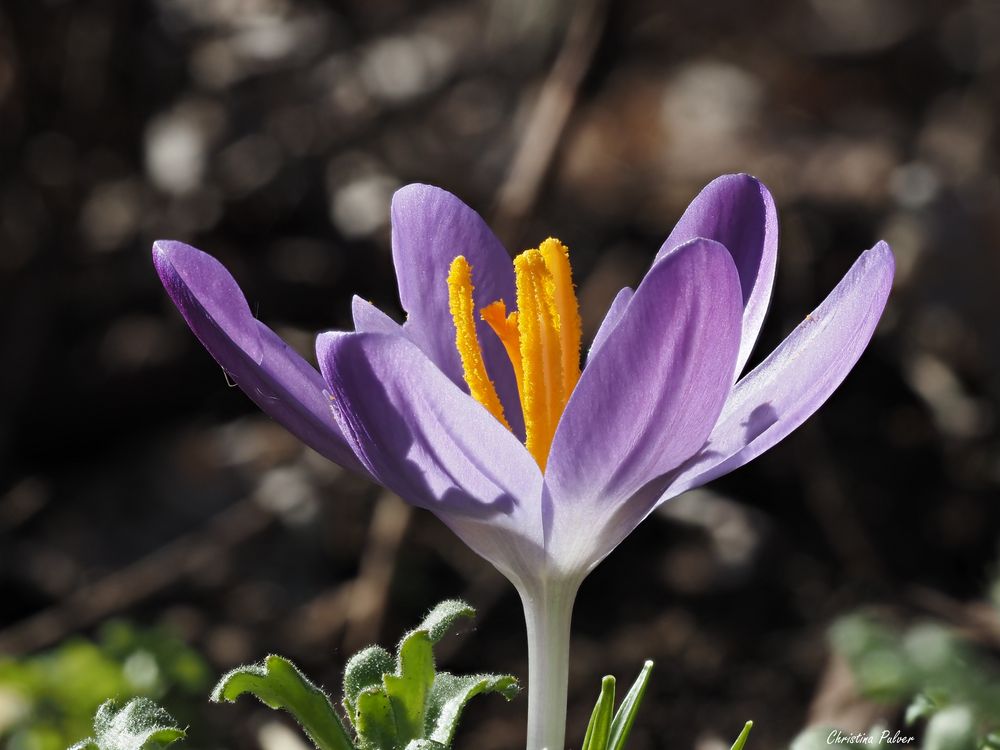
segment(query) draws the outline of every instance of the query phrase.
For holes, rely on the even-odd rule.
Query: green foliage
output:
[[[343,726],[328,697],[305,677],[291,662],[279,656],[271,655],[259,664],[237,668],[224,676],[213,690],[211,700],[215,702],[233,702],[240,696],[249,692],[270,708],[287,710],[296,720],[319,750],[350,750],[352,745]]]
[[[435,666],[431,639],[427,631],[419,631],[408,636],[399,646],[397,671],[383,676],[384,691],[390,703],[399,745],[406,746],[410,741],[423,738],[427,704],[435,674]]]
[[[600,693],[587,728],[581,750],[607,750],[610,736],[610,732],[614,709],[615,687],[616,682],[614,677],[609,675],[603,678]]]
[[[73,746],[70,750],[160,750],[185,737],[185,731],[179,727],[170,715],[151,700],[144,698],[134,698],[119,708],[114,701],[108,701],[99,708],[94,720],[94,736]]]
[[[646,690],[653,665],[653,661],[646,661],[639,675],[620,705],[618,712],[614,713],[615,688],[616,684],[614,676],[605,676],[602,681],[601,691],[588,725],[581,750],[623,750]]]
[[[753,725],[753,721],[747,721],[737,738],[731,747],[731,750],[743,750]]]
[[[209,672],[201,658],[176,637],[161,628],[140,629],[123,622],[112,622],[102,628],[95,642],[75,637],[46,652],[22,658],[0,656],[0,747],[22,750],[61,750],[92,732],[93,717],[100,706],[111,696],[121,700],[139,696],[159,698],[169,695],[180,708],[190,707],[195,697],[200,697],[209,683]]]
[[[925,750],[988,750],[993,747],[1000,727],[1000,666],[986,653],[966,643],[944,626],[932,623],[920,624],[902,632],[868,616],[852,615],[839,621],[830,632],[834,648],[848,661],[860,693],[873,700],[903,707],[905,730],[890,731],[879,725],[836,744],[847,747],[895,746],[902,743],[892,741],[897,734],[919,735],[919,725],[923,724],[921,747]],[[807,730],[793,742],[793,750],[809,750],[829,747],[830,728]],[[915,742],[906,747],[916,748]]]
[[[585,735],[581,750],[623,750],[646,690],[654,663],[648,659],[616,712],[614,708],[616,680],[613,676],[605,676],[602,680],[601,690],[590,719]],[[753,724],[748,720],[730,750],[743,750]],[[810,747],[799,750],[814,750]]]
[[[475,611],[462,601],[444,601],[433,609],[418,627],[406,634],[398,646],[396,656],[377,646],[368,647],[350,659],[345,669],[343,705],[354,734],[353,742],[328,695],[314,685],[290,662],[278,656],[270,656],[263,663],[237,669],[223,677],[213,693],[214,701],[232,701],[244,694],[253,694],[269,707],[286,710],[296,719],[319,750],[445,750],[450,747],[462,711],[470,699],[482,693],[499,693],[510,701],[518,691],[516,680],[509,676],[484,675],[458,676],[436,670],[433,648],[459,619],[472,617]]]
[[[461,619],[474,617],[474,610],[464,602],[451,600],[441,603],[433,609],[419,626],[405,635],[398,646],[394,664],[387,651],[374,647],[364,650],[349,662],[344,677],[344,706],[357,734],[358,746],[362,750],[405,750],[412,747],[450,747],[462,711],[470,699],[482,693],[499,693],[510,701],[518,691],[514,677],[489,675],[458,676],[436,670],[432,647]]]
[[[371,646],[352,656],[345,668],[343,687],[344,692],[343,703],[349,719],[353,725],[357,722],[356,706],[359,695],[364,691],[381,686],[383,675],[391,672],[394,668],[395,661],[391,655],[384,649],[378,646]]]
[[[497,693],[510,700],[517,694],[518,688],[515,678],[509,676],[487,675],[455,675],[445,672],[436,674],[427,705],[426,725],[429,738],[439,746],[450,747],[462,711],[469,701],[478,694]]]
[[[934,713],[928,721],[924,738],[924,746],[926,750],[963,750],[981,746],[976,737],[976,719],[971,709],[965,705],[952,705],[944,708]]]

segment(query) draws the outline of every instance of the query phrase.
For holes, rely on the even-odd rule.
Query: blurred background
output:
[[[441,663],[454,671],[527,671],[522,613],[513,589],[435,520],[317,457],[255,410],[192,336],[158,284],[148,255],[154,238],[183,239],[215,254],[236,274],[257,314],[309,357],[315,331],[349,325],[352,293],[399,315],[389,244],[388,203],[395,188],[416,180],[447,187],[482,213],[514,252],[554,234],[571,247],[588,336],[620,286],[635,284],[690,199],[720,172],[750,171],[768,184],[778,202],[781,252],[774,299],[754,363],[820,302],[861,251],[884,237],[897,253],[896,290],[870,349],[828,405],[804,427],[752,465],[667,505],[626,541],[583,585],[576,609],[568,743],[578,748],[603,673],[629,682],[647,656],[659,663],[632,739],[632,748],[725,748],[748,717],[756,721],[750,748],[783,748],[808,724],[863,730],[876,721],[902,728],[902,710],[919,693],[943,705],[970,684],[970,712],[997,682],[1000,521],[1000,340],[999,5],[991,0],[764,0],[760,2],[499,0],[474,2],[378,0],[3,0],[0,11],[0,742],[18,750],[59,748],[87,733],[93,708],[110,695],[151,694],[192,727],[190,747],[300,748],[283,718],[253,703],[210,707],[204,697],[220,672],[277,650],[333,689],[349,654],[371,641],[390,645],[440,598],[463,596],[480,610],[475,629],[445,641]],[[524,696],[509,704],[493,696],[472,705],[455,746],[484,750],[523,747]]]

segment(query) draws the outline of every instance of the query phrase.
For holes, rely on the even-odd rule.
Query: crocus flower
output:
[[[481,218],[454,195],[427,185],[411,185],[398,191],[392,201],[392,251],[406,323],[400,324],[362,299],[353,299],[354,332],[323,332],[315,342],[319,373],[254,317],[232,276],[214,258],[184,244],[166,241],[154,244],[154,262],[164,286],[196,335],[226,371],[261,408],[321,454],[386,486],[413,504],[430,510],[514,583],[525,606],[529,648],[529,750],[563,747],[570,615],[577,588],[584,577],[660,503],[743,465],[784,438],[822,404],[850,371],[873,334],[890,290],[895,261],[882,241],[862,254],[833,291],[769,356],[742,378],[771,297],[777,250],[777,222],[773,200],[763,184],[747,175],[728,175],[711,182],[693,201],[659,251],[638,288],[619,291],[581,364],[580,321],[567,248],[552,238],[512,259]]]

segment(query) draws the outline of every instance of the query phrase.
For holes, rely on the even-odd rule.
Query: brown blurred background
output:
[[[250,0],[3,0],[0,20],[0,653],[33,653],[118,616],[172,627],[219,671],[277,650],[332,687],[348,654],[371,640],[389,645],[437,599],[462,595],[481,610],[475,631],[446,643],[445,667],[526,673],[523,621],[515,592],[426,513],[414,511],[302,448],[228,383],[165,298],[149,262],[150,243],[160,237],[185,240],[217,255],[238,277],[256,313],[306,353],[316,330],[348,326],[352,293],[399,314],[388,241],[388,203],[394,189],[413,180],[437,184],[458,194],[492,222],[513,252],[554,234],[570,246],[590,334],[616,290],[637,281],[688,201],[720,172],[750,171],[772,188],[780,211],[781,251],[775,296],[755,362],[823,298],[862,250],[884,237],[897,253],[896,287],[879,331],[857,368],[817,418],[750,467],[666,506],[618,549],[583,586],[576,613],[569,741],[578,746],[602,673],[630,680],[646,656],[659,662],[631,747],[713,748],[755,719],[754,749],[781,747],[813,717],[828,665],[825,629],[837,615],[867,604],[889,608],[904,620],[982,597],[997,558],[1000,514],[1000,326],[1000,177],[997,148],[1000,88],[1000,6],[989,0],[765,0],[761,2],[500,0],[473,2]],[[472,707],[456,746],[486,750],[523,744],[524,697],[509,705],[491,697]],[[253,705],[208,708],[209,721],[227,747],[258,747],[275,716]]]

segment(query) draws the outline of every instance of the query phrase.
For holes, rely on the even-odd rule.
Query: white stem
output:
[[[567,710],[567,694],[572,608],[579,585],[577,580],[550,581],[520,592],[526,620],[529,660],[527,750],[564,750]]]

